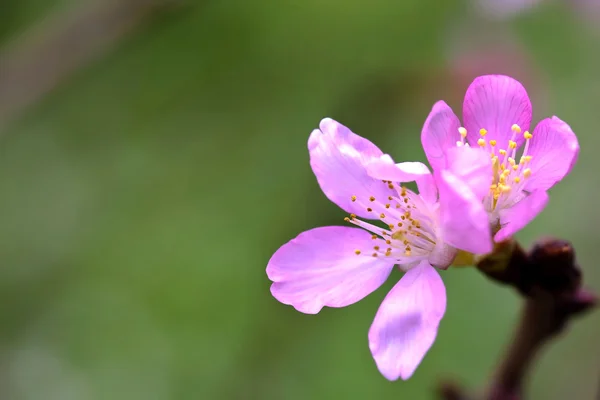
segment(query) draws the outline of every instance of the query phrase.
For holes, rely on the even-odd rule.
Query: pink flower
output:
[[[323,119],[319,129],[313,131],[308,142],[311,166],[325,195],[351,215],[346,221],[360,228],[334,226],[317,228],[302,233],[278,249],[267,264],[267,275],[272,282],[271,291],[276,299],[304,313],[316,314],[325,306],[344,307],[359,301],[382,285],[396,264],[406,273],[385,298],[378,311],[369,332],[369,347],[380,371],[388,380],[409,379],[433,343],[446,306],[446,294],[444,284],[435,268],[445,269],[452,263],[459,248],[469,252],[484,253],[490,251],[492,246],[487,219],[482,203],[482,195],[475,192],[454,174],[453,168],[439,171],[434,179],[425,165],[418,163],[394,163],[389,155],[383,153],[373,144],[332,119]],[[474,166],[468,179],[476,181],[489,179],[491,172],[488,155],[474,149],[462,148],[450,152],[452,158],[461,154],[472,161]],[[417,181],[420,195],[402,187],[399,182]],[[380,220],[379,226],[363,219]]]
[[[448,105],[441,100],[435,104],[425,123],[422,133],[422,143],[428,159],[434,171],[448,169],[450,164],[457,175],[484,194],[483,204],[497,242],[507,239],[530,222],[544,207],[548,200],[547,190],[569,173],[577,159],[579,148],[577,138],[569,126],[557,117],[547,118],[539,122],[532,134],[528,131],[532,117],[531,103],[523,85],[508,76],[490,75],[476,78],[467,89],[463,104],[463,117],[464,127]],[[479,183],[468,178],[470,166],[469,161],[455,158],[455,148],[466,145],[481,148],[488,156],[492,165],[492,183],[490,187],[484,179]],[[517,152],[524,142],[523,153],[518,157]]]

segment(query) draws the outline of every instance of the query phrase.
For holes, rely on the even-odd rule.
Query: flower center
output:
[[[485,140],[487,130],[483,128],[479,130],[480,137],[477,141],[478,146],[489,153],[492,160],[493,170],[493,178],[489,193],[484,200],[484,205],[487,211],[491,212],[497,209],[506,208],[512,206],[524,196],[523,191],[526,181],[531,175],[531,170],[528,166],[531,160],[532,156],[528,155],[529,145],[532,134],[527,131],[523,133],[525,144],[523,153],[519,158],[518,163],[516,160],[517,144],[515,141],[516,137],[521,134],[521,129],[518,124],[513,124],[511,129],[512,131],[512,136],[508,143],[502,144],[498,144],[496,140]],[[464,142],[468,132],[464,127],[460,127],[458,131],[462,139],[456,143],[458,147],[468,145]]]
[[[436,243],[435,221],[431,212],[418,195],[406,188],[398,185],[394,185],[391,181],[383,181],[383,183],[393,190],[393,194],[384,199],[380,199],[373,196],[366,198],[360,198],[352,195],[351,200],[365,209],[368,213],[373,215],[373,219],[379,219],[388,227],[384,228],[358,219],[354,213],[344,219],[346,221],[372,232],[373,247],[366,249],[355,249],[355,255],[365,254],[374,257],[384,256],[395,259],[398,264],[409,263],[427,258],[434,248]]]

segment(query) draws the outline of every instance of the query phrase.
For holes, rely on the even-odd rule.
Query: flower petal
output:
[[[452,173],[466,183],[480,201],[489,193],[493,177],[493,170],[492,161],[488,153],[479,148],[461,147],[455,147],[447,151],[447,170]]]
[[[439,192],[441,233],[443,241],[459,249],[478,254],[483,254],[491,252],[493,246],[488,216],[481,201],[471,189],[468,184],[449,171],[443,169],[436,177]]]
[[[416,181],[420,195],[424,199],[427,204],[433,204],[437,199],[437,189],[432,176],[428,168],[425,164],[418,162],[407,162],[395,164],[391,157],[387,153],[380,157],[371,161],[367,166],[368,173],[371,177],[382,180],[386,180],[394,182],[407,182]]]
[[[579,150],[579,146],[577,138],[567,123],[554,116],[555,117],[545,119],[539,122],[535,129],[529,144],[528,153],[532,158],[528,166],[531,170],[531,175],[528,179],[526,189],[530,191],[540,190],[545,191],[561,180],[570,172],[578,157]]]
[[[336,307],[343,307],[357,302],[375,290],[387,279],[394,265],[393,261],[373,257],[366,251],[372,247],[371,235],[367,231],[356,228],[331,226],[316,228],[302,233],[277,250],[270,260],[267,267],[267,276],[274,282],[271,287],[271,292],[276,299],[285,304],[291,305],[302,313],[317,314],[323,306]],[[363,250],[362,254],[356,255],[354,250]]]
[[[458,129],[460,126],[460,121],[449,106],[443,101],[438,101],[433,107],[424,124],[421,135],[421,139],[424,150],[428,160],[434,171],[445,167],[445,154],[446,150],[456,146],[456,142],[461,139]]]
[[[549,198],[547,193],[540,189],[539,191],[533,192],[512,207],[505,209],[500,212],[500,222],[501,228],[496,234],[494,238],[495,242],[500,242],[508,238],[524,227],[536,217],[543,209],[546,205]]]
[[[469,143],[474,145],[480,137],[479,131],[483,128],[487,130],[486,140],[497,140],[497,148],[507,149],[508,142],[514,134],[511,128],[513,124],[518,124],[523,133],[529,129],[532,116],[531,102],[525,89],[521,83],[510,77],[501,75],[488,75],[476,78],[469,87],[465,95],[463,106],[463,121],[467,130]],[[519,145],[524,141],[523,134],[517,134],[513,140]]]
[[[439,324],[445,312],[446,304],[446,293],[444,285],[437,271],[423,260],[421,263],[408,271],[392,289],[381,304],[369,332],[369,347],[379,370],[388,380],[395,380],[400,377],[404,380],[410,378],[432,345],[436,337]]]
[[[416,181],[419,194],[426,203],[431,205],[437,202],[438,195],[438,191],[433,175],[429,174],[421,177]]]
[[[364,218],[373,218],[358,202],[354,203],[351,199],[353,195],[365,200],[372,196],[385,198],[392,193],[386,184],[368,175],[365,167],[370,161],[377,159],[383,154],[373,143],[351,132],[348,128],[329,118],[324,118],[320,124],[320,130],[315,130],[311,133],[308,143],[311,166],[321,188],[327,197],[347,212],[356,214]]]
[[[406,162],[396,164],[388,154],[384,154],[378,158],[371,159],[366,166],[368,174],[373,178],[380,180],[388,180],[394,182],[409,182],[414,181],[421,177],[421,176],[431,174],[428,168],[425,164],[418,162]]]

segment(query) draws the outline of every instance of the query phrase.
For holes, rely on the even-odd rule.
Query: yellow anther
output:
[[[508,161],[511,166],[514,165],[515,165],[515,161],[514,158],[510,157],[509,156]]]
[[[344,219],[345,222],[350,222],[350,218],[346,217]]]
[[[521,129],[519,125],[517,124],[513,124],[511,128],[511,130],[517,133],[521,133]]]
[[[501,165],[500,163],[500,168],[503,172],[506,168],[506,165],[503,163]]]
[[[372,212],[373,211],[372,208],[367,208],[367,210],[366,208],[367,212]]]
[[[392,224],[388,224],[388,225],[391,231],[392,230],[393,230],[395,226]]]
[[[458,131],[461,136],[461,137],[465,138],[467,135],[467,131],[464,127],[460,127],[459,126]]]
[[[477,142],[479,146],[484,147],[486,146],[486,141],[484,139],[480,138]]]
[[[355,214],[350,214],[350,218],[352,219],[356,219],[357,217],[357,215]]]
[[[374,196],[370,196],[369,199],[372,203],[373,202],[376,200]]]
[[[516,183],[520,183],[521,180],[520,177],[519,178],[518,176],[514,178],[514,182]]]
[[[531,176],[531,169],[529,168],[525,168],[527,169],[523,170],[523,175],[526,179],[527,178]]]
[[[494,190],[498,187],[497,186],[496,184],[492,184],[491,186],[490,184],[490,190]]]
[[[393,200],[393,197],[392,196],[388,196],[388,200],[391,200],[389,201]]]
[[[500,148],[499,153],[504,156],[505,154],[506,156],[506,150],[502,149],[501,150]]]
[[[532,138],[532,134],[528,131],[527,130],[524,134],[524,138],[527,140],[531,139]]]
[[[394,187],[392,183],[391,182],[388,184],[388,188],[390,189],[393,189]]]
[[[378,251],[380,248],[379,246],[374,246],[374,250]]]
[[[402,227],[404,225],[400,222],[398,222],[397,226],[400,227]]]
[[[383,213],[381,213],[380,216],[381,219],[384,219],[385,218],[385,214]]]
[[[378,238],[378,236],[374,234],[370,237],[374,240]]]
[[[361,251],[359,250],[355,250],[355,254],[358,255],[362,254],[361,253]]]
[[[526,162],[527,162],[531,161],[532,157],[531,155],[527,155],[529,156],[525,156],[521,158]]]
[[[385,241],[387,243],[385,244],[389,244],[387,245],[391,244],[391,239],[390,241],[389,239]]]
[[[385,208],[388,209],[390,208],[390,204],[385,204]]]
[[[513,165],[512,168],[514,171],[517,171],[519,167],[518,165]]]
[[[372,255],[373,257],[377,257],[379,255],[377,253],[373,253]]]
[[[489,143],[491,146],[496,146],[497,142],[496,140],[490,140]]]
[[[511,187],[507,185],[503,185],[502,189],[501,187],[502,192],[509,192],[511,189]]]
[[[482,128],[479,132],[481,136],[485,136],[487,134],[487,130]]]
[[[356,201],[357,197],[354,195],[351,196],[351,201],[354,201],[352,202]]]
[[[516,149],[517,145],[517,143],[515,141],[509,140],[509,148],[514,149]]]

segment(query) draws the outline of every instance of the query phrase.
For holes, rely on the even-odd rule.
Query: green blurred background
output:
[[[0,398],[13,400],[298,399],[430,399],[440,378],[455,378],[472,388],[484,385],[509,338],[519,311],[519,299],[512,291],[492,284],[471,268],[445,271],[449,305],[436,342],[412,380],[389,383],[379,374],[368,350],[367,332],[379,304],[401,273],[395,271],[386,285],[360,303],[341,309],[325,309],[315,317],[301,314],[271,298],[265,267],[274,250],[303,230],[322,225],[343,224],[344,213],[324,198],[310,169],[306,144],[309,133],[324,116],[331,116],[373,141],[397,160],[424,160],[418,135],[433,102],[445,98],[459,114],[463,92],[475,75],[505,72],[524,82],[533,100],[535,121],[554,113],[569,123],[580,138],[580,159],[571,176],[553,190],[548,208],[518,236],[526,246],[542,234],[559,236],[573,241],[589,287],[600,290],[600,274],[594,258],[598,247],[599,144],[600,33],[570,2],[550,1],[504,20],[480,13],[473,3],[412,0],[205,1],[187,3],[154,16],[93,62],[77,71],[7,124],[0,133]],[[545,350],[527,388],[532,399],[594,399],[600,373],[600,317],[596,312],[575,323],[569,333]],[[74,6],[78,0],[4,0],[0,6],[0,46],[18,45],[20,37],[56,13]]]

